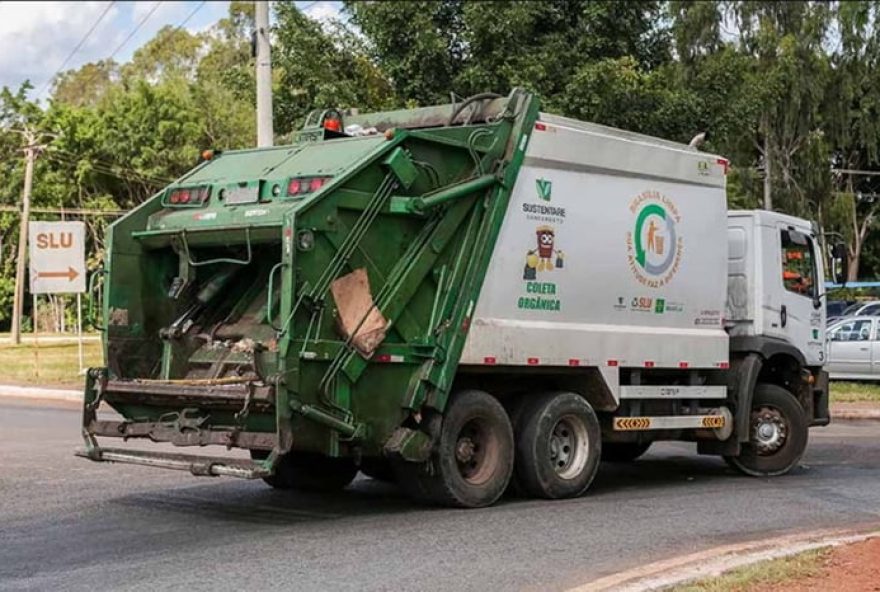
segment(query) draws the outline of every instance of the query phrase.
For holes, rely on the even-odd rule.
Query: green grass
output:
[[[826,558],[831,550],[830,546],[808,551],[789,557],[765,561],[735,569],[716,577],[708,578],[687,584],[667,589],[667,592],[745,592],[759,585],[771,585],[814,576],[821,572]]]
[[[830,388],[831,394],[831,402],[873,402],[880,403],[880,384],[862,382],[858,383],[852,382],[843,382],[833,381]]]
[[[17,346],[0,343],[0,383],[55,387],[69,387],[82,388],[85,378],[79,374],[77,343],[45,343],[41,345],[38,340],[36,345],[30,342]],[[99,341],[84,341],[84,367],[102,365],[102,349]]]

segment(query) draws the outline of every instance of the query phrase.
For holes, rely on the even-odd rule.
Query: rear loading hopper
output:
[[[190,469],[193,473],[267,477],[291,454],[339,464],[424,454],[428,439],[415,422],[428,408],[442,412],[452,385],[472,312],[537,113],[537,100],[517,90],[506,98],[480,98],[455,106],[386,114],[387,120],[362,125],[373,133],[352,137],[320,126],[300,131],[290,146],[223,153],[204,163],[112,226],[103,280],[106,367],[89,371],[83,424],[88,458]],[[101,436],[148,439],[183,446],[215,444],[252,450],[252,462],[108,449],[97,443]],[[124,421],[100,421],[94,412],[103,401],[121,414]]]

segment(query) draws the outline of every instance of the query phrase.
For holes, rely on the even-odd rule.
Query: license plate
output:
[[[234,205],[258,202],[258,186],[254,186],[252,187],[227,187],[224,192],[225,201],[227,205]]]

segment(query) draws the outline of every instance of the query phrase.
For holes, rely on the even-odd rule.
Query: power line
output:
[[[159,186],[163,186],[171,183],[171,181],[154,178],[136,172],[129,169],[119,168],[115,170],[108,165],[103,165],[98,162],[93,162],[86,159],[77,159],[70,157],[66,157],[56,153],[45,153],[46,157],[60,164],[64,164],[70,166],[76,166],[83,160],[87,161],[93,170],[97,173],[116,177],[123,180],[134,181]]]
[[[177,27],[178,29],[182,29],[197,12],[206,4],[207,0],[203,0],[181,23]]]
[[[153,14],[157,10],[161,3],[161,0],[160,0],[155,3],[153,7],[129,34],[117,48],[113,51],[108,60],[112,60],[115,56],[131,39],[140,29],[144,24]]]
[[[95,160],[73,156],[68,156],[52,152],[48,152],[45,156],[59,163],[75,166],[84,161],[89,163],[93,170],[122,178],[145,181],[155,184],[167,184],[169,181],[143,174],[133,170]]]
[[[39,207],[33,207],[29,210],[33,213],[52,214],[61,214],[75,216],[120,216],[125,214],[126,210],[101,210],[85,208],[61,208]],[[16,206],[0,205],[0,212],[18,213],[21,210]]]
[[[122,171],[141,178],[163,184],[171,183],[173,179],[155,175],[150,175],[142,173],[134,169],[124,167],[124,166],[95,157],[88,157],[53,146],[49,154],[55,154],[60,158],[65,159],[74,164],[78,164],[81,161],[86,161],[93,165],[97,165],[109,170]]]
[[[116,2],[116,0],[112,0],[84,36],[65,59],[56,71],[45,83],[37,95],[42,94],[51,83],[54,78],[61,72],[68,63],[84,44],[95,30]]]

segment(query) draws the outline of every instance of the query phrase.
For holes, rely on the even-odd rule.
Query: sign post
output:
[[[29,242],[30,290],[34,297],[34,329],[37,324],[37,294],[77,294],[77,322],[78,350],[81,372],[83,368],[83,350],[81,304],[81,294],[86,291],[85,240],[85,224],[81,222],[30,222],[28,226]]]

